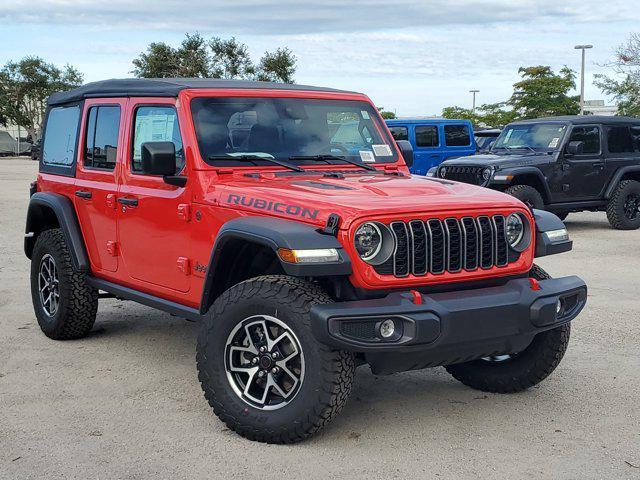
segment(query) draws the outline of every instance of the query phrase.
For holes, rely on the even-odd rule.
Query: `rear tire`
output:
[[[343,409],[352,388],[355,366],[353,354],[330,348],[317,342],[311,331],[309,311],[315,305],[332,301],[318,285],[293,277],[273,275],[259,277],[239,283],[226,291],[215,301],[202,325],[198,339],[196,358],[199,378],[206,398],[215,413],[230,429],[251,440],[269,443],[294,443],[308,438],[329,423]],[[274,340],[284,337],[279,343]]]
[[[555,370],[562,359],[567,348],[570,336],[570,322],[554,329],[539,333],[525,350],[516,354],[485,358],[468,362],[446,366],[446,370],[456,379],[469,387],[486,392],[499,393],[513,393],[525,390],[539,383]],[[545,280],[552,277],[535,263],[530,271],[529,276],[538,280]]]
[[[542,196],[535,188],[528,185],[515,185],[506,189],[505,193],[513,196],[526,204],[529,208],[538,209],[544,209],[544,201]]]
[[[625,230],[634,230],[640,228],[640,182],[632,180],[624,180],[619,183],[608,203],[606,212],[609,223],[614,229]]]
[[[63,233],[59,228],[42,232],[37,238],[32,255],[31,270],[31,288],[33,305],[40,328],[47,337],[57,340],[77,339],[87,335],[95,322],[98,304],[98,290],[86,284],[86,274],[75,269]]]

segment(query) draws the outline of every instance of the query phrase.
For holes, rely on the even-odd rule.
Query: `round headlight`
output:
[[[446,167],[442,167],[439,172],[440,179],[441,178],[445,178],[446,174]]]
[[[488,167],[482,170],[482,176],[483,180],[488,181],[490,178],[492,173],[492,169]]]
[[[506,219],[505,232],[506,239],[509,244],[512,248],[516,247],[520,242],[524,235],[524,229],[525,231],[524,223],[520,215],[511,213]]]
[[[367,222],[360,226],[355,233],[355,248],[362,259],[366,261],[370,260],[378,254],[382,246],[382,234],[380,228],[375,223]]]

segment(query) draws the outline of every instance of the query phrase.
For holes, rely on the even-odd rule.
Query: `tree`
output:
[[[382,118],[386,120],[389,119],[393,119],[397,118],[395,112],[390,111],[386,111],[385,112],[384,107],[379,107],[377,108]]]
[[[68,64],[62,69],[38,57],[25,57],[17,62],[9,61],[0,71],[0,118],[4,118],[5,123],[9,122],[22,127],[26,129],[28,134],[35,138],[43,120],[46,107],[46,100],[54,92],[69,90],[82,84],[83,76],[79,71]]]
[[[611,66],[613,67],[614,73],[620,77],[619,79],[600,74],[596,75],[596,80],[595,84],[605,93],[612,96],[618,104],[618,114],[623,115],[640,116],[640,33],[635,33],[630,35],[626,43],[619,46],[615,53],[615,59]]]
[[[498,102],[500,103],[488,104],[484,104],[477,109],[476,115],[478,118],[478,123],[483,124],[484,126],[496,128],[503,128],[503,127],[519,118],[517,112],[514,110],[505,109],[505,102]]]
[[[478,125],[480,122],[478,117],[472,110],[457,106],[452,106],[443,108],[441,115],[443,118],[450,119],[463,119],[470,120],[474,125]]]
[[[175,48],[163,42],[150,44],[133,62],[135,76],[147,78],[184,77],[239,79],[293,83],[293,78],[296,68],[296,58],[288,48],[279,48],[273,52],[266,51],[257,65],[252,61],[247,46],[239,42],[233,37],[229,39],[214,37],[207,42],[199,33],[187,34],[180,47]]]
[[[517,114],[519,118],[534,118],[548,116],[579,114],[579,96],[569,96],[569,91],[575,88],[575,72],[566,66],[561,69],[559,74],[555,74],[549,66],[533,66],[531,67],[522,67],[517,71],[524,79],[514,85],[514,90],[513,94],[506,104],[512,107]]]

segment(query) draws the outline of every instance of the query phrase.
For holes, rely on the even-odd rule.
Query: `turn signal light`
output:
[[[278,251],[278,256],[284,261],[290,263],[315,263],[336,262],[340,260],[340,258],[337,249],[292,249],[280,248]]]

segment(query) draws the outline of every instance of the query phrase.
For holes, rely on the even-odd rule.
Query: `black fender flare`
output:
[[[31,259],[35,242],[39,233],[51,226],[50,218],[51,212],[56,216],[57,222],[65,237],[74,266],[78,271],[88,271],[90,265],[86,249],[74,206],[71,200],[64,195],[47,192],[37,192],[32,195],[28,207],[24,243],[24,250],[27,257]]]
[[[517,181],[517,177],[522,176],[535,176],[540,182],[544,191],[542,192],[545,202],[548,202],[551,197],[551,192],[546,179],[540,170],[534,167],[528,167],[508,167],[499,170],[493,175],[513,175],[513,179],[504,182],[491,180],[490,185],[509,185],[519,184]]]
[[[626,174],[633,173],[638,173],[640,176],[640,165],[629,165],[621,168],[617,170],[610,182],[605,191],[604,197],[606,200],[610,199],[614,191],[622,179]]]
[[[566,252],[572,249],[572,242],[569,238],[557,241],[549,238],[545,233],[547,232],[559,230],[566,228],[562,220],[553,213],[537,209],[533,209],[533,213],[535,221],[536,231],[535,258]]]
[[[336,237],[323,233],[316,227],[296,221],[266,217],[241,217],[229,221],[223,225],[219,231],[214,244],[206,272],[200,307],[200,312],[204,315],[215,299],[216,278],[227,273],[222,271],[218,268],[223,251],[230,241],[237,240],[253,243],[271,248],[280,262],[284,272],[288,275],[299,277],[317,277],[348,276],[353,272],[350,258]],[[340,257],[339,261],[319,263],[296,264],[283,261],[277,254],[279,248],[292,249],[336,249]]]

